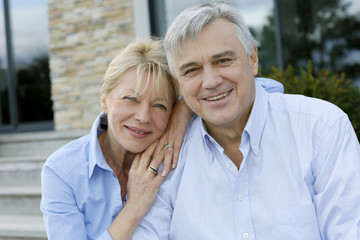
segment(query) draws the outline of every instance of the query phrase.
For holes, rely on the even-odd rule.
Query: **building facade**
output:
[[[75,0],[66,1],[58,0],[48,0],[49,32],[50,40],[49,44],[51,81],[51,98],[53,103],[54,121],[55,130],[85,129],[90,127],[95,118],[100,111],[99,102],[99,85],[106,69],[109,63],[114,57],[134,36],[134,18],[132,1],[122,0],[111,0],[101,1],[85,0],[81,1]]]

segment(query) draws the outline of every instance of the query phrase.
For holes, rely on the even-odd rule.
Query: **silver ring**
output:
[[[149,165],[148,170],[149,170],[155,175],[159,174],[158,173],[158,169],[154,167],[150,166]]]
[[[165,150],[173,147],[172,146],[172,145],[167,142],[166,141],[164,148]]]

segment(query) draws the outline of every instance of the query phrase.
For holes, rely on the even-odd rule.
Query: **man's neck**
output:
[[[251,109],[245,115],[241,116],[228,125],[222,126],[214,125],[204,120],[204,122],[207,128],[208,132],[217,142],[224,150],[224,152],[234,163],[239,170],[243,157],[243,156],[239,149],[242,137],[243,132],[250,115]]]

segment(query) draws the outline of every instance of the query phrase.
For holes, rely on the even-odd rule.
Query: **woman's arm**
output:
[[[189,124],[193,115],[192,111],[186,104],[183,98],[180,98],[177,102],[173,110],[168,123],[166,130],[159,140],[159,143],[155,151],[156,155],[162,150],[163,150],[167,142],[172,147],[168,147],[165,151],[164,168],[163,174],[166,176],[171,170],[177,166],[179,154],[186,131]]]
[[[160,185],[165,177],[160,173],[156,174],[147,168],[151,166],[157,170],[164,157],[165,153],[162,150],[156,157],[152,158],[153,153],[158,143],[157,141],[151,145],[142,153],[137,155],[134,160],[131,167],[128,178],[127,189],[128,199],[125,205],[113,222],[109,228],[108,231],[113,240],[124,240],[131,239],[132,235],[140,221],[151,207],[156,197]]]
[[[48,239],[87,239],[86,229],[85,228],[84,217],[77,207],[75,198],[71,188],[54,170],[47,166],[45,166],[42,171],[42,196],[40,208],[43,213]]]

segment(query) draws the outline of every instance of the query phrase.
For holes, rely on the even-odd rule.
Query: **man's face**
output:
[[[254,48],[254,53],[249,57],[238,38],[237,33],[229,21],[222,19],[217,19],[212,22],[201,31],[196,39],[187,39],[181,46],[182,51],[172,58],[176,76],[179,82],[181,92],[187,105],[209,125],[216,127],[223,126],[232,126],[242,121],[246,122],[251,110],[255,94],[254,76],[257,74],[258,64],[257,52]]]

